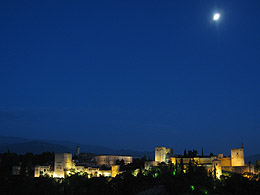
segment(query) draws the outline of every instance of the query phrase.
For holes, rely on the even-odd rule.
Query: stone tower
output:
[[[79,156],[80,152],[80,148],[79,145],[76,147],[75,156]]]
[[[221,160],[213,160],[212,163],[212,172],[216,174],[214,175],[218,178],[220,178],[221,174],[222,176],[222,171]]]
[[[155,161],[159,163],[167,161],[166,160],[166,147],[155,147]]]
[[[241,148],[237,149],[231,149],[231,166],[245,166],[244,153],[244,148]]]
[[[68,174],[73,165],[72,158],[72,154],[70,153],[56,153],[55,155],[54,172],[54,177],[63,178]]]
[[[155,162],[159,163],[164,162],[168,163],[170,161],[171,157],[173,154],[173,149],[168,148],[164,147],[155,147]]]

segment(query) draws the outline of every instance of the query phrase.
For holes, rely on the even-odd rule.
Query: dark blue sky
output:
[[[96,145],[141,150],[153,150],[153,146],[168,146],[180,153],[186,148],[200,150],[203,146],[205,152],[220,152],[229,153],[230,148],[239,147],[244,143],[247,154],[259,153],[260,121],[260,6],[259,0],[225,0],[221,1],[199,0],[169,0],[89,1],[32,1],[13,0],[0,2],[0,135],[42,139],[69,140]],[[221,20],[216,23],[211,20],[215,10],[221,12]]]

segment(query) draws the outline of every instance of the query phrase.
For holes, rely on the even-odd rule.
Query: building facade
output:
[[[155,147],[155,162],[160,163],[165,162],[163,163],[169,162],[171,157],[173,154],[173,149],[168,148],[164,147]]]
[[[119,161],[123,160],[125,165],[126,164],[132,163],[133,160],[131,156],[126,156],[110,155],[97,155],[99,156],[95,156],[95,158],[97,166],[101,166],[103,165],[107,167],[111,167],[117,164],[115,163],[118,161]]]
[[[56,153],[55,156],[54,169],[54,173],[53,175],[54,177],[63,178],[67,175],[68,175],[70,171],[73,166],[72,155],[71,153]]]
[[[149,161],[145,163],[145,169],[149,169],[152,166],[158,166],[158,164],[164,162],[164,163],[168,163],[168,158],[170,158],[169,162],[175,165],[178,164],[183,163],[185,168],[190,162],[191,162],[197,165],[205,167],[206,170],[211,172],[215,174],[219,179],[223,171],[228,172],[238,173],[241,174],[249,172],[250,173],[254,173],[254,165],[250,164],[250,165],[245,164],[244,155],[244,149],[242,145],[242,148],[235,149],[231,149],[231,156],[229,157],[224,157],[223,154],[219,154],[216,156],[204,156],[186,157],[179,155],[174,156],[170,151],[172,150],[165,148],[167,147],[155,147],[155,161]]]

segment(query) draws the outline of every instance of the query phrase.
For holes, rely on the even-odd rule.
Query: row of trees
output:
[[[191,161],[188,165],[184,165],[182,160],[177,165],[161,163],[158,167],[153,167],[148,170],[144,170],[144,164],[147,158],[135,159],[130,165],[124,165],[124,161],[116,161],[124,172],[114,178],[97,177],[89,178],[87,174],[75,174],[68,177],[63,180],[59,179],[50,178],[46,176],[42,176],[38,178],[34,178],[32,173],[25,168],[35,164],[53,164],[54,153],[45,153],[38,155],[29,154],[19,155],[8,152],[0,155],[0,194],[59,194],[75,194],[79,195],[84,194],[136,194],[140,193],[147,194],[260,194],[260,182],[259,178],[249,179],[236,174],[231,175],[227,174],[223,175],[220,180],[215,178],[214,171],[210,174],[202,167],[197,165]],[[15,176],[11,175],[12,166],[18,163],[21,163],[23,170],[19,176]],[[140,170],[136,176],[136,169]]]
[[[260,180],[255,179],[251,180],[248,179],[236,174],[230,175],[226,174],[219,180],[214,177],[214,173],[209,173],[202,167],[195,164],[190,161],[189,165],[184,165],[182,161],[175,165],[171,164],[167,165],[164,163],[159,164],[159,166],[150,168],[149,170],[143,170],[144,166],[145,158],[139,159],[135,159],[132,164],[124,165],[122,161],[116,162],[123,167],[124,172],[114,178],[104,177],[88,178],[88,174],[75,174],[63,179],[56,179],[45,176],[35,178],[29,174],[24,174],[17,176],[13,176],[9,174],[3,174],[3,167],[8,167],[4,161],[9,159],[9,163],[20,162],[23,158],[25,163],[39,162],[46,163],[47,161],[43,159],[44,157],[51,159],[52,153],[41,154],[42,156],[28,154],[26,155],[16,155],[12,153],[0,154],[1,159],[0,186],[0,195],[11,194],[58,194],[70,194],[74,195],[89,194],[260,194]],[[135,169],[140,169],[139,173],[135,176]]]
[[[224,176],[219,180],[213,177],[202,167],[191,164],[189,166],[186,173],[184,173],[180,164],[176,166],[172,165],[168,165],[161,163],[158,167],[154,167],[149,170],[139,172],[137,176],[133,176],[133,170],[129,170],[113,178],[97,177],[99,178],[88,178],[86,174],[82,175],[75,174],[62,180],[45,177],[34,178],[29,176],[16,176],[0,177],[0,195],[11,194],[46,194],[50,195],[55,194],[81,195],[86,194],[260,194],[260,181],[254,180],[253,181],[236,174],[229,176]]]
[[[22,175],[33,176],[34,174],[34,165],[43,165],[47,164],[49,165],[53,165],[54,155],[54,153],[49,152],[45,152],[41,154],[35,154],[31,153],[21,154],[19,155],[15,153],[11,153],[9,150],[8,152],[0,154],[0,175],[3,176],[8,176],[12,174],[12,167],[16,165],[21,166],[21,170],[20,174]]]
[[[198,155],[198,151],[194,149],[192,150],[188,150],[188,153],[187,151],[185,148],[184,152],[183,157],[192,157],[190,158],[195,157]],[[203,158],[204,155],[204,151],[202,147],[201,157],[202,156]],[[210,153],[210,156],[213,156],[213,153]]]
[[[188,150],[188,153],[185,148],[183,157],[196,157],[198,153],[197,150],[193,150],[195,149],[191,150]],[[203,153],[203,155],[204,155],[204,154]]]

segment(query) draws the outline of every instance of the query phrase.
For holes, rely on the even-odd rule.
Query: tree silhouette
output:
[[[194,149],[193,148],[193,152],[191,153],[193,153],[193,157],[196,157],[198,153],[198,151]]]
[[[184,153],[184,157],[187,157],[187,152],[185,148]]]

